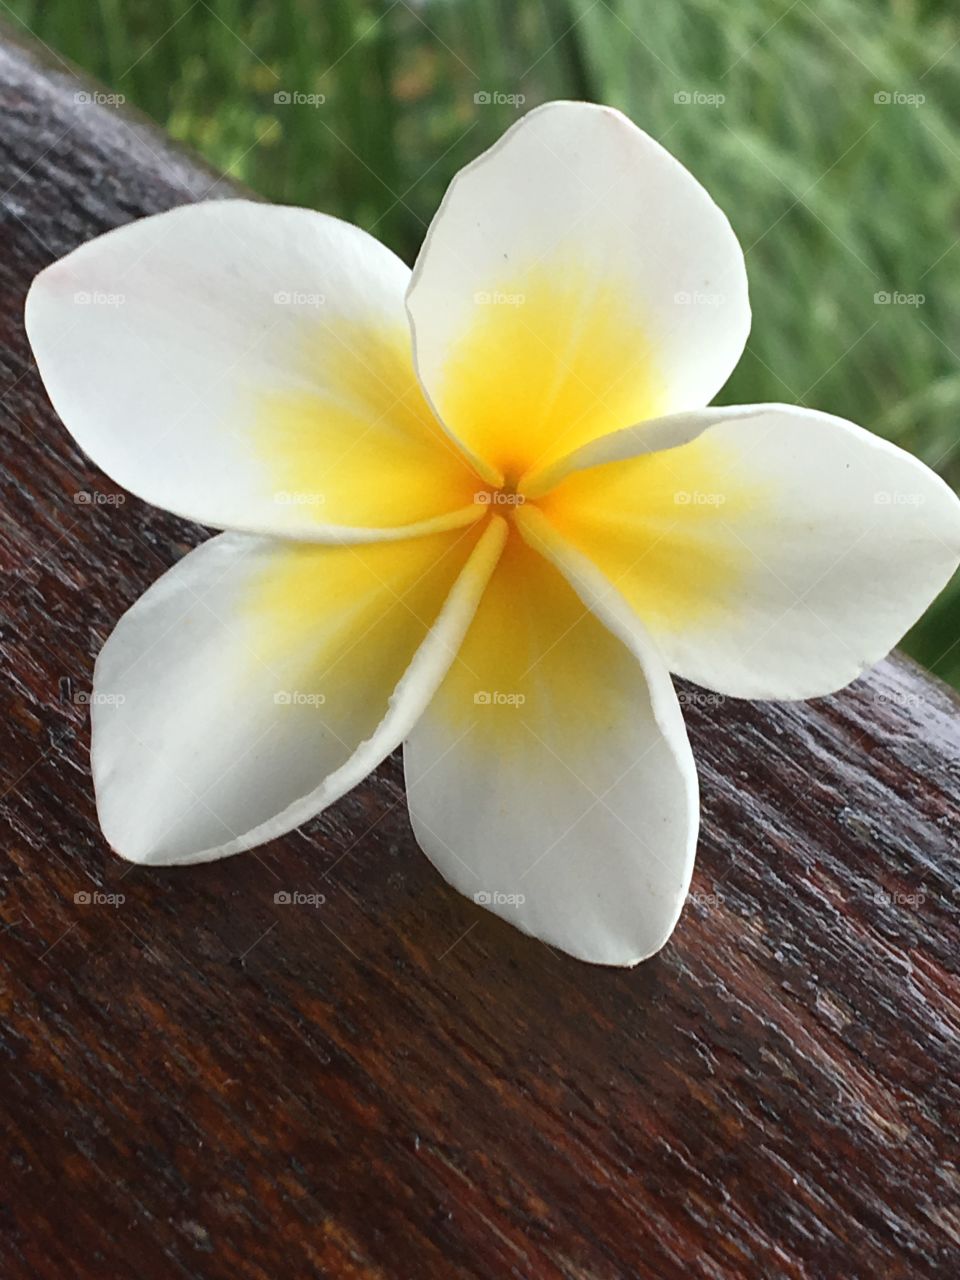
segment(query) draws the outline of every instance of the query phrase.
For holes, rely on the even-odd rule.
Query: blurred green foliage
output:
[[[497,137],[520,110],[554,97],[586,98],[618,105],[687,164],[726,210],[747,252],[755,316],[749,347],[720,401],[787,400],[851,417],[913,451],[959,488],[958,410],[960,406],[960,9],[939,0],[765,0],[749,5],[716,0],[210,0],[11,0],[3,8],[55,50],[87,69],[226,171],[272,199],[322,208],[363,225],[411,260],[451,175]],[[913,655],[960,686],[960,582],[955,582],[907,639]],[[923,296],[923,302],[877,302],[878,293]],[[522,95],[522,106],[483,98]],[[298,95],[323,95],[323,104],[295,100]]]

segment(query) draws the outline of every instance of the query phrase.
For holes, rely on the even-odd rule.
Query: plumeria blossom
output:
[[[629,966],[659,950],[674,929],[691,880],[699,814],[696,770],[670,672],[732,697],[794,699],[833,693],[886,654],[944,586],[960,560],[960,502],[921,462],[846,420],[784,404],[707,408],[739,360],[751,322],[743,254],[725,215],[676,159],[614,109],[554,102],[529,113],[450,185],[413,271],[364,231],[318,212],[228,199],[179,208],[102,235],[40,273],[26,303],[29,335],[50,399],[77,442],[112,478],[151,503],[224,531],[188,554],[123,616],[97,660],[92,701],[92,765],[103,833],[121,855],[144,864],[192,864],[243,851],[305,823],[359,782],[401,743],[415,838],[450,883],[529,933],[584,960]]]

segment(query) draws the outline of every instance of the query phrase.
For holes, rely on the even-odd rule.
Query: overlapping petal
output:
[[[960,559],[960,501],[936,474],[912,456],[856,425],[824,413],[777,404],[701,411],[639,426],[591,445],[554,474],[569,473],[538,503],[555,528],[603,571],[648,627],[671,671],[725,694],[756,698],[807,698],[836,691],[887,654],[947,583]]]
[[[480,513],[471,506],[477,480],[436,422],[415,376],[403,299],[410,271],[395,255],[360,229],[317,212],[239,201],[207,201],[134,222],[87,243],[37,276],[27,300],[26,324],[38,365],[53,404],[80,446],[116,481],[148,501],[209,525],[316,540],[376,538],[465,523]]]
[[[365,777],[410,731],[454,657],[502,546],[506,524],[496,517],[486,527],[351,548],[282,542],[230,533],[211,539],[170,570],[123,617],[97,659],[92,705],[92,757],[101,826],[116,850],[134,862],[185,863],[209,860],[252,847],[300,825]]]
[[[523,525],[529,543],[512,533],[459,655],[404,750],[408,800],[417,841],[451,884],[523,930],[582,959],[628,966],[660,949],[674,927],[688,887],[697,833],[697,783],[691,752],[668,673],[636,620],[589,566],[556,542],[531,513]],[[541,555],[546,551],[571,581]]]
[[[559,102],[530,111],[494,147],[457,174],[434,220],[415,268],[408,300],[419,374],[439,416],[475,459],[486,461],[488,478],[517,480],[591,439],[657,415],[701,406],[709,401],[729,376],[744,346],[750,321],[743,255],[727,220],[700,184],[668,152],[616,110],[591,104]]]

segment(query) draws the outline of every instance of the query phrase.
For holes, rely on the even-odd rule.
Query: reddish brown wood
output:
[[[666,951],[631,973],[588,968],[522,936],[447,889],[413,845],[397,759],[305,830],[256,853],[182,872],[133,868],[110,855],[98,834],[87,763],[87,714],[75,698],[89,689],[94,654],[123,610],[203,533],[129,498],[120,505],[76,505],[76,491],[117,492],[77,451],[49,408],[24,339],[20,311],[31,275],[82,240],[135,216],[215,193],[212,176],[129,115],[75,104],[76,82],[9,44],[0,51],[0,442],[0,548],[2,916],[0,1069],[7,1175],[3,1180],[0,1273],[9,1280],[337,1277],[754,1278],[948,1277],[960,1274],[960,1201],[957,1176],[958,892],[956,823],[960,806],[960,718],[953,694],[898,658],[839,696],[808,705],[768,706],[685,697],[704,786],[704,828],[694,897]],[[319,909],[274,906],[281,888],[326,895]],[[123,893],[120,906],[76,903],[76,893]]]

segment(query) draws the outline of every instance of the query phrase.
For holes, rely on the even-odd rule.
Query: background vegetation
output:
[[[852,418],[912,450],[960,489],[960,182],[960,9],[936,0],[675,0],[208,0],[0,0],[0,10],[144,110],[211,161],[274,200],[315,206],[359,222],[411,260],[451,174],[493,140],[520,111],[552,97],[582,97],[618,105],[685,161],[726,209],[748,254],[755,323],[747,354],[720,398],[723,402],[766,400],[801,402]],[[955,582],[908,639],[908,647],[921,660],[960,685],[960,582]],[[323,95],[323,104],[284,102],[283,95]],[[498,95],[524,97],[522,106],[483,100]],[[913,301],[883,303],[877,294],[913,297]]]

